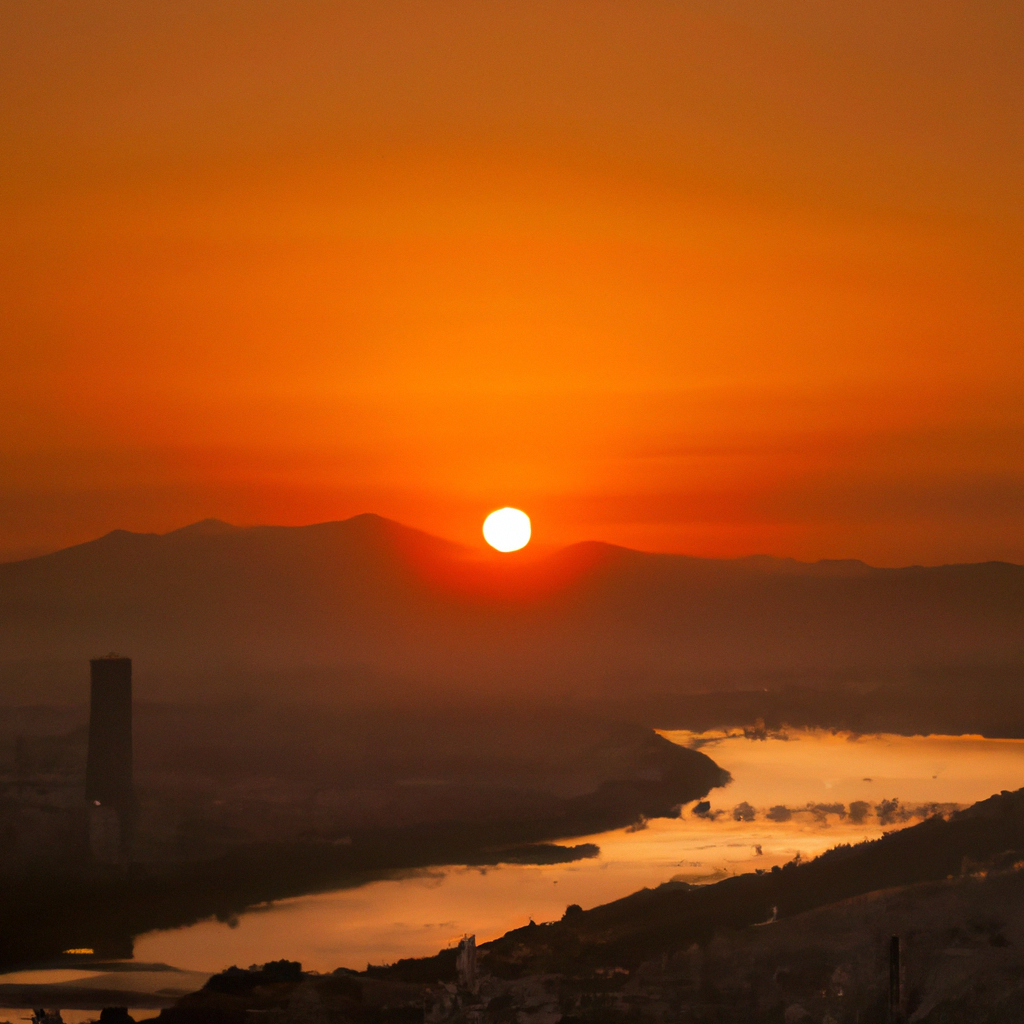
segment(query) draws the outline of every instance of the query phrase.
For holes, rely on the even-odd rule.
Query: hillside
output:
[[[697,887],[674,882],[586,911],[570,905],[560,921],[528,925],[476,948],[475,969],[469,973],[457,950],[358,971],[341,968],[329,974],[303,973],[299,963],[281,960],[246,969],[232,966],[160,1014],[166,1024],[239,1024],[257,1014],[285,1022],[357,1020],[377,1024],[425,1019],[436,1024],[541,1024],[671,1020],[753,1024],[905,1020],[939,1024],[968,1021],[1002,1024],[1018,1020],[1021,995],[1020,949],[1024,939],[1024,790],[992,797],[945,819],[940,816],[875,841],[834,849],[813,861]],[[890,954],[894,935],[899,949],[898,988],[891,985]]]

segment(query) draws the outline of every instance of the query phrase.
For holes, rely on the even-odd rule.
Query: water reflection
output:
[[[730,786],[712,793],[700,815],[687,807],[679,820],[654,819],[641,828],[586,837],[602,849],[598,859],[554,866],[513,866],[485,869],[451,868],[419,872],[349,890],[288,900],[248,912],[229,925],[214,921],[139,937],[134,948],[138,960],[164,962],[202,972],[287,957],[319,971],[432,954],[471,931],[483,940],[529,922],[559,918],[569,903],[590,907],[672,879],[701,882],[813,856],[837,844],[871,838],[946,806],[970,804],[1001,790],[1024,787],[1024,741],[958,737],[853,736],[814,730],[794,730],[785,735],[664,732],[673,742],[700,747],[734,776]]]
[[[97,1009],[69,1009],[61,1007],[61,1017],[64,1024],[92,1024],[98,1020],[101,1011]],[[0,1007],[0,1024],[19,1024],[33,1021],[33,1010],[24,1007],[6,1008]],[[137,1022],[158,1017],[161,1010],[150,1008],[141,1008],[133,1005],[130,1010],[130,1016]]]

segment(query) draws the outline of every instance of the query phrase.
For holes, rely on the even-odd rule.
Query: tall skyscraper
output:
[[[129,859],[135,813],[132,759],[132,693],[131,659],[112,654],[91,660],[91,689],[89,739],[86,775],[86,798],[89,804],[90,849],[94,860],[103,863],[125,863]]]

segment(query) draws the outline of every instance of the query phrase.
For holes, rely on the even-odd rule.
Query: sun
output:
[[[504,507],[489,514],[483,522],[483,535],[489,545],[501,552],[511,552],[523,548],[531,539],[531,525],[529,517],[522,511],[509,507]]]

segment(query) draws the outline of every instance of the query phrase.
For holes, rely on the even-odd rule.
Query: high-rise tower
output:
[[[129,859],[135,812],[132,760],[132,692],[130,659],[111,654],[91,661],[91,688],[89,738],[86,774],[86,798],[90,806],[90,847],[94,860],[106,863],[125,862]]]

